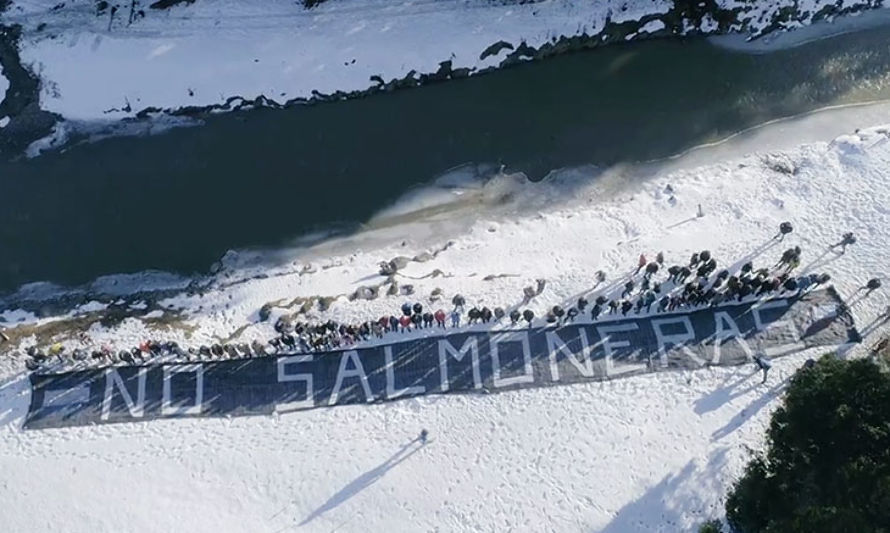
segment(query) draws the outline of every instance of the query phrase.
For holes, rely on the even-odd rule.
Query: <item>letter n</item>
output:
[[[148,367],[139,367],[137,374],[137,397],[135,403],[133,399],[118,371],[113,368],[107,368],[105,372],[106,383],[102,407],[101,420],[106,421],[110,418],[111,412],[111,405],[115,387],[119,390],[131,417],[140,418],[144,417],[145,407],[146,385]]]

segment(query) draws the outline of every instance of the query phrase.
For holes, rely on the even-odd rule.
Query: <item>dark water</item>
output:
[[[267,110],[212,116],[203,127],[181,129],[152,137],[111,139],[27,161],[0,164],[0,294],[26,282],[46,280],[68,284],[87,282],[100,275],[158,269],[187,273],[204,271],[228,249],[279,245],[312,229],[336,222],[362,222],[411,187],[463,162],[500,162],[537,178],[554,168],[588,163],[605,164],[662,157],[768,120],[833,104],[890,97],[884,78],[890,70],[890,27],[849,34],[766,55],[746,55],[719,49],[702,40],[643,42],[568,55],[475,78],[345,102],[274,111]]]

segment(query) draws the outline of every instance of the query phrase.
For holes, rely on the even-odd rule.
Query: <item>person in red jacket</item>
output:
[[[403,333],[410,330],[411,324],[411,317],[406,315],[400,316],[399,322],[401,326],[401,332]]]
[[[445,323],[446,319],[446,315],[444,310],[440,309],[435,312],[434,317],[436,321],[438,327],[445,329],[446,325]]]

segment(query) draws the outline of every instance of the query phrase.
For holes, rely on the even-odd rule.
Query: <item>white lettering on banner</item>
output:
[[[626,348],[632,346],[628,340],[612,340],[611,335],[617,333],[635,331],[639,329],[636,323],[630,323],[626,324],[621,324],[596,327],[597,332],[601,339],[600,343],[604,347],[606,365],[605,366],[605,373],[607,377],[613,374],[614,369],[613,360],[613,356],[616,348]],[[628,371],[634,370],[634,367],[644,367],[647,365],[627,365]]]
[[[147,367],[139,367],[137,374],[137,398],[135,402],[127,389],[123,380],[118,371],[113,368],[106,368],[105,373],[106,383],[102,406],[101,419],[107,421],[111,413],[111,404],[116,384],[131,416],[135,418],[140,418],[144,416],[145,399],[146,393]]]
[[[342,354],[338,371],[334,387],[329,401],[329,405],[335,405],[338,400],[343,381],[346,378],[356,377],[359,378],[367,402],[375,401],[375,398],[370,388],[367,376],[365,372],[359,356],[357,350],[349,350]],[[354,369],[347,369],[348,363],[352,361]]]
[[[384,349],[387,386],[387,398],[392,399],[407,395],[410,396],[423,394],[427,391],[424,386],[413,386],[405,388],[397,389],[395,385],[394,364],[392,350],[392,346],[385,346]]]
[[[305,355],[300,355],[281,357],[277,359],[277,379],[279,383],[290,382],[304,382],[306,385],[306,395],[305,399],[279,403],[275,406],[276,411],[303,409],[315,407],[314,397],[313,378],[312,373],[297,373],[291,374],[287,373],[287,365],[291,364],[308,363],[313,361],[313,354],[307,354]]]
[[[734,339],[738,342],[749,359],[753,359],[753,352],[748,344],[744,339],[736,323],[727,312],[723,311],[714,312],[715,322],[714,349],[714,355],[712,359],[712,364],[719,364],[721,357],[721,346],[723,341]]]
[[[668,350],[668,344],[679,348],[693,361],[702,367],[706,362],[696,354],[688,347],[687,342],[695,340],[695,333],[689,316],[680,316],[669,318],[652,320],[652,326],[656,336],[662,366],[667,368],[668,364],[667,354]],[[667,335],[662,330],[662,326],[670,325],[672,324],[682,324],[686,331],[682,333]]]
[[[442,339],[438,341],[441,384],[441,388],[442,392],[447,392],[450,386],[449,382],[447,364],[447,358],[449,354],[458,362],[462,361],[465,355],[469,352],[471,357],[472,370],[475,390],[482,388],[482,384],[479,359],[478,343],[476,337],[468,337],[458,351],[447,339]]]
[[[161,416],[192,415],[200,415],[203,409],[203,381],[204,367],[201,363],[191,365],[172,365],[163,367],[163,393],[161,411]],[[195,373],[195,404],[188,406],[179,406],[173,405],[172,390],[172,379],[177,374],[185,374],[188,373]]]
[[[490,337],[490,344],[493,374],[493,385],[497,388],[519,384],[528,383],[533,383],[534,379],[529,340],[527,333],[523,332],[511,336],[516,336],[521,337],[517,340],[512,338],[502,340],[498,337]],[[521,343],[523,355],[523,361],[524,373],[519,375],[506,378],[501,377],[501,367],[498,347],[500,343],[509,343],[517,342]]]
[[[553,381],[560,381],[557,357],[559,353],[563,354],[584,377],[593,377],[594,373],[590,351],[589,344],[586,333],[583,329],[577,328],[580,338],[582,346],[582,352],[581,356],[584,362],[578,360],[576,356],[555,332],[546,331],[546,337],[549,355],[551,375]]]
[[[803,344],[800,341],[799,333],[794,323],[790,320],[776,320],[765,324],[761,315],[761,311],[772,309],[786,308],[789,307],[787,300],[783,299],[771,300],[752,306],[751,310],[755,320],[756,330],[763,331],[783,327],[787,328],[791,335],[793,342],[764,349],[764,353],[768,356],[802,348]]]

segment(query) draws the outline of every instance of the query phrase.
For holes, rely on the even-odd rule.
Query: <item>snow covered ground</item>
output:
[[[128,4],[111,21],[110,10],[98,18],[94,2],[81,1],[15,0],[0,18],[2,22],[22,25],[25,31],[20,44],[22,60],[42,79],[41,107],[72,120],[123,118],[149,107],[165,109],[220,104],[233,95],[251,99],[261,95],[278,102],[311,97],[314,90],[324,93],[365,89],[375,84],[369,78],[378,74],[384,81],[405,77],[409,72],[434,73],[442,61],[451,60],[454,68],[479,69],[500,64],[510,49],[481,59],[483,50],[502,40],[517,46],[523,42],[535,48],[564,36],[600,34],[609,19],[614,23],[647,20],[633,37],[666,29],[663,19],[674,3],[667,0],[606,0],[600,1],[548,0],[518,4],[468,0],[416,0],[402,3],[388,0],[330,0],[308,11],[292,0],[276,0],[248,3],[225,0],[203,0],[161,11],[146,8],[146,16],[130,22]],[[739,9],[731,29],[757,33],[773,25],[790,28],[808,25],[823,9],[847,9],[870,4],[864,0],[806,0],[764,0],[754,3],[735,0],[719,0],[718,9]],[[704,20],[686,21],[676,31],[716,31],[719,27],[709,15]],[[778,18],[785,8],[796,12],[791,20],[779,23]]]
[[[5,96],[6,92],[9,87],[9,82],[7,78],[3,75],[3,69],[1,64],[0,67],[0,95],[3,95],[3,98],[0,98],[0,103],[2,103]],[[5,127],[9,121],[9,117],[4,116],[0,116],[0,128]]]
[[[597,31],[603,27],[609,9],[629,20],[668,10],[669,1],[593,2],[556,1],[512,6],[457,0],[394,3],[387,0],[334,0],[307,11],[299,2],[277,0],[259,3],[245,3],[226,0],[203,0],[189,6],[179,6],[163,12],[152,11],[132,25],[108,25],[107,18],[96,18],[93,3],[73,4],[56,12],[48,11],[56,2],[16,2],[4,18],[31,27],[49,21],[46,28],[21,40],[22,56],[46,82],[41,95],[42,107],[70,119],[94,119],[133,114],[146,107],[173,108],[189,105],[221,104],[232,95],[251,99],[260,95],[281,102],[297,97],[310,97],[312,89],[325,93],[365,89],[373,84],[369,77],[380,74],[385,80],[404,77],[411,69],[421,73],[436,72],[440,61],[453,60],[455,68],[497,65],[509,50],[481,61],[480,53],[501,38],[517,45],[522,39],[533,45],[546,42],[555,36]],[[617,9],[620,3],[629,4],[626,10]]]
[[[747,448],[760,448],[762,432],[787,377],[817,351],[778,359],[765,387],[749,367],[661,373],[611,382],[478,396],[423,397],[384,405],[340,407],[265,418],[183,420],[31,432],[19,429],[29,399],[20,359],[0,359],[0,510],[9,531],[172,531],[546,531],[665,532],[690,531],[707,518],[721,515],[722,497],[745,462]],[[209,290],[156,302],[157,307],[183,310],[187,328],[153,326],[131,317],[115,327],[91,326],[92,342],[129,347],[150,336],[176,339],[184,344],[206,343],[238,333],[238,341],[270,337],[271,323],[295,297],[337,296],[383,280],[377,273],[377,261],[449,247],[427,261],[410,263],[398,280],[415,286],[415,298],[430,306],[433,288],[441,288],[446,302],[459,290],[471,305],[513,304],[536,278],[547,278],[547,288],[530,305],[538,313],[591,287],[593,272],[601,268],[614,278],[636,263],[637,255],[664,251],[668,262],[686,260],[692,252],[708,247],[724,267],[772,238],[780,221],[791,220],[796,232],[755,259],[755,264],[772,264],[785,246],[803,247],[802,270],[828,271],[841,294],[849,299],[870,276],[887,279],[890,238],[890,189],[886,187],[890,150],[890,127],[878,127],[788,149],[756,153],[694,168],[676,168],[634,181],[614,168],[591,181],[589,169],[567,169],[541,184],[531,184],[504,176],[483,185],[461,188],[455,208],[424,220],[302,250],[275,266],[246,267],[243,259],[229,258]],[[345,296],[334,300],[327,311],[310,310],[309,318],[363,319],[395,310],[406,298],[394,296],[351,302]],[[857,303],[853,309],[859,327],[867,329],[890,302],[886,288]],[[854,231],[860,240],[842,257],[824,252],[845,231]],[[452,221],[482,204],[504,206],[461,228]],[[860,355],[888,327],[885,322],[848,356]],[[267,302],[279,302],[269,322],[258,322],[258,309]],[[423,427],[430,431],[431,441],[424,446],[412,441]],[[26,313],[8,313],[26,325],[42,322]],[[418,279],[438,269],[443,275]],[[694,217],[699,204],[706,216]]]

